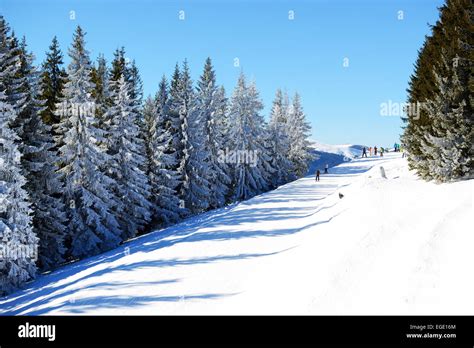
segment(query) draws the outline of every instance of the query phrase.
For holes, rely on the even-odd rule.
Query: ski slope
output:
[[[382,158],[356,159],[333,168],[317,183],[309,176],[242,203],[195,217],[173,227],[138,238],[110,252],[65,266],[30,283],[22,290],[0,300],[0,315],[45,315],[98,314],[102,315],[233,314],[468,314],[474,313],[472,266],[474,262],[472,225],[473,181],[439,185],[419,181],[407,168],[406,161],[397,153],[389,153]],[[381,178],[379,166],[385,167],[387,179]]]

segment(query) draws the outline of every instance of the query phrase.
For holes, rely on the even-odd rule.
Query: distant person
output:
[[[394,143],[394,152],[398,152],[398,144],[396,143]]]
[[[371,147],[369,147],[369,153],[371,157],[372,155],[373,148]]]
[[[367,148],[363,147],[362,158],[365,156],[367,159],[367,154],[366,149]]]
[[[316,172],[316,175],[315,180],[318,181],[319,181],[320,177],[320,172],[319,168]]]
[[[384,148],[382,146],[380,149],[380,157],[383,157],[384,152]]]
[[[327,174],[328,174],[328,164],[325,165],[325,169],[324,173]]]
[[[374,155],[377,156],[377,148],[375,145],[374,150]]]

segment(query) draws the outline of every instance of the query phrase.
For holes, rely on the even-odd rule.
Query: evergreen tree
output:
[[[150,212],[151,205],[149,201],[150,189],[147,176],[141,169],[146,161],[145,152],[145,144],[139,136],[139,130],[136,120],[136,109],[129,95],[131,88],[122,76],[119,80],[116,88],[112,89],[111,98],[112,104],[107,113],[107,118],[111,120],[110,133],[109,153],[115,160],[109,168],[109,172],[115,180],[116,190],[122,201],[122,209],[118,211],[118,219],[122,227],[122,239],[126,240],[135,236],[138,232],[142,231],[150,219]]]
[[[158,91],[154,100],[149,100],[146,104],[144,115],[146,116],[149,142],[149,176],[152,193],[152,206],[155,223],[160,226],[164,226],[179,221],[181,212],[180,200],[177,196],[176,189],[179,182],[179,175],[176,170],[178,161],[177,158],[177,152],[174,146],[172,130],[173,121],[169,111],[169,104],[168,85],[164,75],[160,82]]]
[[[34,212],[33,219],[34,230],[39,239],[39,267],[43,270],[49,270],[63,261],[64,246],[63,244],[66,232],[66,219],[64,206],[60,198],[63,189],[57,173],[57,159],[54,147],[54,142],[50,131],[50,127],[44,124],[40,115],[41,103],[38,98],[40,92],[39,83],[39,75],[33,64],[34,56],[27,52],[26,44],[23,38],[20,48],[20,63],[17,75],[21,80],[20,89],[25,96],[19,105],[19,112],[14,124],[18,125],[17,130],[19,137],[19,149],[22,154],[21,164],[27,180],[25,188],[30,196]]]
[[[180,159],[179,174],[181,177],[182,184],[178,192],[179,195],[184,202],[186,209],[193,214],[199,213],[205,210],[209,207],[209,183],[206,177],[208,167],[207,163],[209,155],[204,146],[204,123],[200,120],[200,115],[196,112],[195,95],[193,88],[188,65],[186,59],[183,64],[183,69],[180,75],[178,99],[177,98],[180,124],[181,142],[179,149],[179,161]]]
[[[183,131],[182,131],[181,108],[181,72],[178,64],[176,64],[171,81],[168,105],[167,118],[169,130],[169,133],[172,137],[170,147],[170,149],[174,154],[176,161],[174,165],[170,170],[177,175],[176,179],[177,181],[175,189],[179,198],[183,216],[187,214],[182,192],[182,188],[184,180],[183,169],[183,161],[185,164],[185,156],[183,144],[185,144]]]
[[[117,83],[121,76],[124,76],[126,81],[128,81],[128,79],[129,75],[127,71],[127,67],[125,55],[125,48],[121,47],[114,52],[114,58],[112,62],[112,65],[109,78],[111,82],[113,82]],[[111,87],[114,88],[114,86]]]
[[[0,93],[0,251],[3,255],[0,259],[0,296],[10,292],[35,276],[36,268],[35,263],[37,255],[37,247],[38,239],[35,235],[32,228],[32,221],[28,195],[24,188],[26,180],[22,173],[20,161],[21,155],[17,145],[18,136],[10,127],[11,122],[15,119],[16,115],[14,110],[8,102],[2,86]],[[5,54],[5,49],[2,44],[0,51],[0,64],[4,64]],[[0,80],[4,77],[0,71]]]
[[[288,158],[292,163],[293,170],[296,177],[300,178],[304,176],[308,173],[308,168],[310,160],[312,159],[309,147],[310,126],[307,122],[302,108],[301,99],[298,93],[295,93],[293,98],[291,107],[289,109],[288,119],[289,139],[290,145]]]
[[[254,83],[248,86],[245,77],[242,73],[239,78],[232,97],[229,114],[230,122],[230,138],[232,142],[232,152],[227,160],[233,164],[233,180],[232,201],[248,199],[264,191],[268,188],[269,176],[269,160],[267,151],[265,147],[265,123],[263,117],[259,114],[263,107]]]
[[[110,191],[115,182],[101,170],[111,159],[98,144],[105,142],[104,134],[97,126],[97,120],[95,116],[94,103],[91,95],[94,87],[90,80],[91,72],[91,64],[88,52],[85,47],[84,33],[79,26],[75,33],[72,47],[69,51],[71,62],[68,67],[68,73],[69,79],[65,87],[63,100],[57,112],[61,115],[60,130],[64,136],[60,150],[60,170],[64,177],[65,186],[64,195],[69,221],[68,254],[76,258],[86,257],[112,248],[118,245],[121,240],[120,236],[121,230],[116,218],[111,213],[115,203]]]
[[[51,45],[49,46],[49,50],[46,54],[46,58],[42,65],[41,78],[41,92],[39,98],[40,100],[44,101],[44,108],[41,112],[41,116],[44,123],[51,126],[58,124],[60,120],[55,114],[56,106],[60,101],[63,96],[63,89],[67,79],[67,75],[63,67],[63,56],[60,50],[58,41],[55,35],[52,41]]]
[[[3,256],[0,260],[0,295],[4,295],[21,285],[35,276],[38,247],[38,240],[32,228],[32,221],[29,196],[25,189],[26,182],[21,165],[21,153],[18,147],[19,142],[17,121],[18,113],[25,104],[23,100],[26,96],[23,87],[26,79],[21,76],[21,64],[20,56],[21,50],[15,37],[10,33],[10,29],[4,18],[0,15],[0,252]]]
[[[135,106],[140,106],[143,101],[143,83],[139,73],[138,66],[137,68],[136,64],[134,59],[129,66],[127,64],[125,71],[125,77],[129,83],[130,89],[129,94],[131,99]]]
[[[19,42],[13,33],[10,33],[10,28],[2,16],[0,16],[0,53],[1,57],[0,64],[0,73],[1,75],[0,86],[5,95],[6,100],[14,109],[15,113],[18,113],[22,108],[24,104],[24,99],[27,97],[22,87],[24,83],[24,77],[21,76],[20,69],[21,62],[20,61],[21,51]],[[17,123],[17,119],[15,118],[11,127],[16,129],[22,125]],[[21,131],[20,129],[17,133]]]
[[[202,136],[198,133],[198,140],[201,139],[201,146],[199,150],[207,166],[206,178],[209,183],[210,190],[208,199],[210,208],[214,209],[222,206],[226,203],[226,199],[231,181],[228,164],[223,161],[219,162],[219,156],[220,152],[225,150],[227,138],[226,139],[228,123],[226,117],[226,104],[225,91],[217,86],[216,81],[215,73],[213,69],[211,59],[207,58],[202,76],[198,82],[196,100],[196,120],[198,126],[202,125]]]
[[[99,55],[97,62],[97,66],[91,67],[91,82],[93,83],[94,87],[92,91],[92,96],[94,100],[95,104],[96,115],[101,122],[106,122],[104,115],[107,109],[111,103],[110,99],[109,86],[109,72],[105,58],[103,55]],[[104,124],[101,128],[106,126]]]
[[[402,140],[409,154],[408,161],[411,169],[415,169],[422,178],[446,181],[470,178],[473,174],[473,150],[471,145],[474,139],[472,130],[473,116],[473,107],[474,67],[472,54],[474,25],[472,20],[474,5],[470,0],[449,0],[440,9],[440,19],[432,28],[432,35],[427,37],[418,57],[408,90],[409,96],[408,100],[412,112],[403,119],[406,123]]]
[[[462,98],[463,88],[456,69],[453,66],[452,75],[443,78],[437,75],[437,87],[439,91],[434,100],[429,101],[426,106],[428,113],[433,119],[430,131],[425,133],[423,140],[421,138],[422,150],[428,154],[426,161],[429,177],[438,181],[445,181],[468,178],[472,175],[473,157],[469,155],[472,148],[473,133],[469,118],[466,118],[467,100]]]
[[[275,188],[294,179],[292,162],[289,159],[290,143],[290,139],[288,134],[288,130],[290,126],[288,122],[288,106],[284,104],[282,91],[279,88],[276,93],[271,112],[269,128],[271,149],[270,155],[272,167],[275,169],[275,173],[271,177],[271,186]]]

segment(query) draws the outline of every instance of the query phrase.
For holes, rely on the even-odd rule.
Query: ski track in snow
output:
[[[466,190],[470,182],[442,185],[419,182],[409,174],[404,160],[397,154],[388,154],[382,158],[356,159],[333,168],[316,183],[312,175],[247,201],[191,218],[177,225],[135,239],[112,251],[67,265],[28,284],[24,289],[0,300],[0,315],[109,314],[113,315],[134,314],[154,315],[165,314],[384,314],[459,313],[472,311],[472,281],[464,281],[462,295],[457,301],[471,302],[464,306],[450,299],[459,277],[452,268],[472,261],[472,256],[449,257],[463,245],[466,253],[472,237],[456,224],[472,225],[472,198]],[[425,207],[426,203],[442,197],[453,197],[452,190],[457,196],[464,192],[464,199],[449,204],[445,212],[439,206]],[[379,165],[386,169],[388,179],[380,178]],[[338,192],[344,193],[344,199],[339,199]]]

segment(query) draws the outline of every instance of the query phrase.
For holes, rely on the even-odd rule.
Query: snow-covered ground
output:
[[[438,185],[418,180],[407,168],[406,161],[397,153],[389,153],[382,158],[356,159],[331,169],[329,175],[322,175],[319,183],[309,176],[251,200],[193,218],[173,227],[138,238],[113,251],[63,267],[28,284],[25,289],[0,300],[0,314],[9,314],[266,314],[474,314],[474,279],[472,275],[474,235],[472,231],[473,181]],[[387,179],[381,178],[379,166],[385,167]]]

